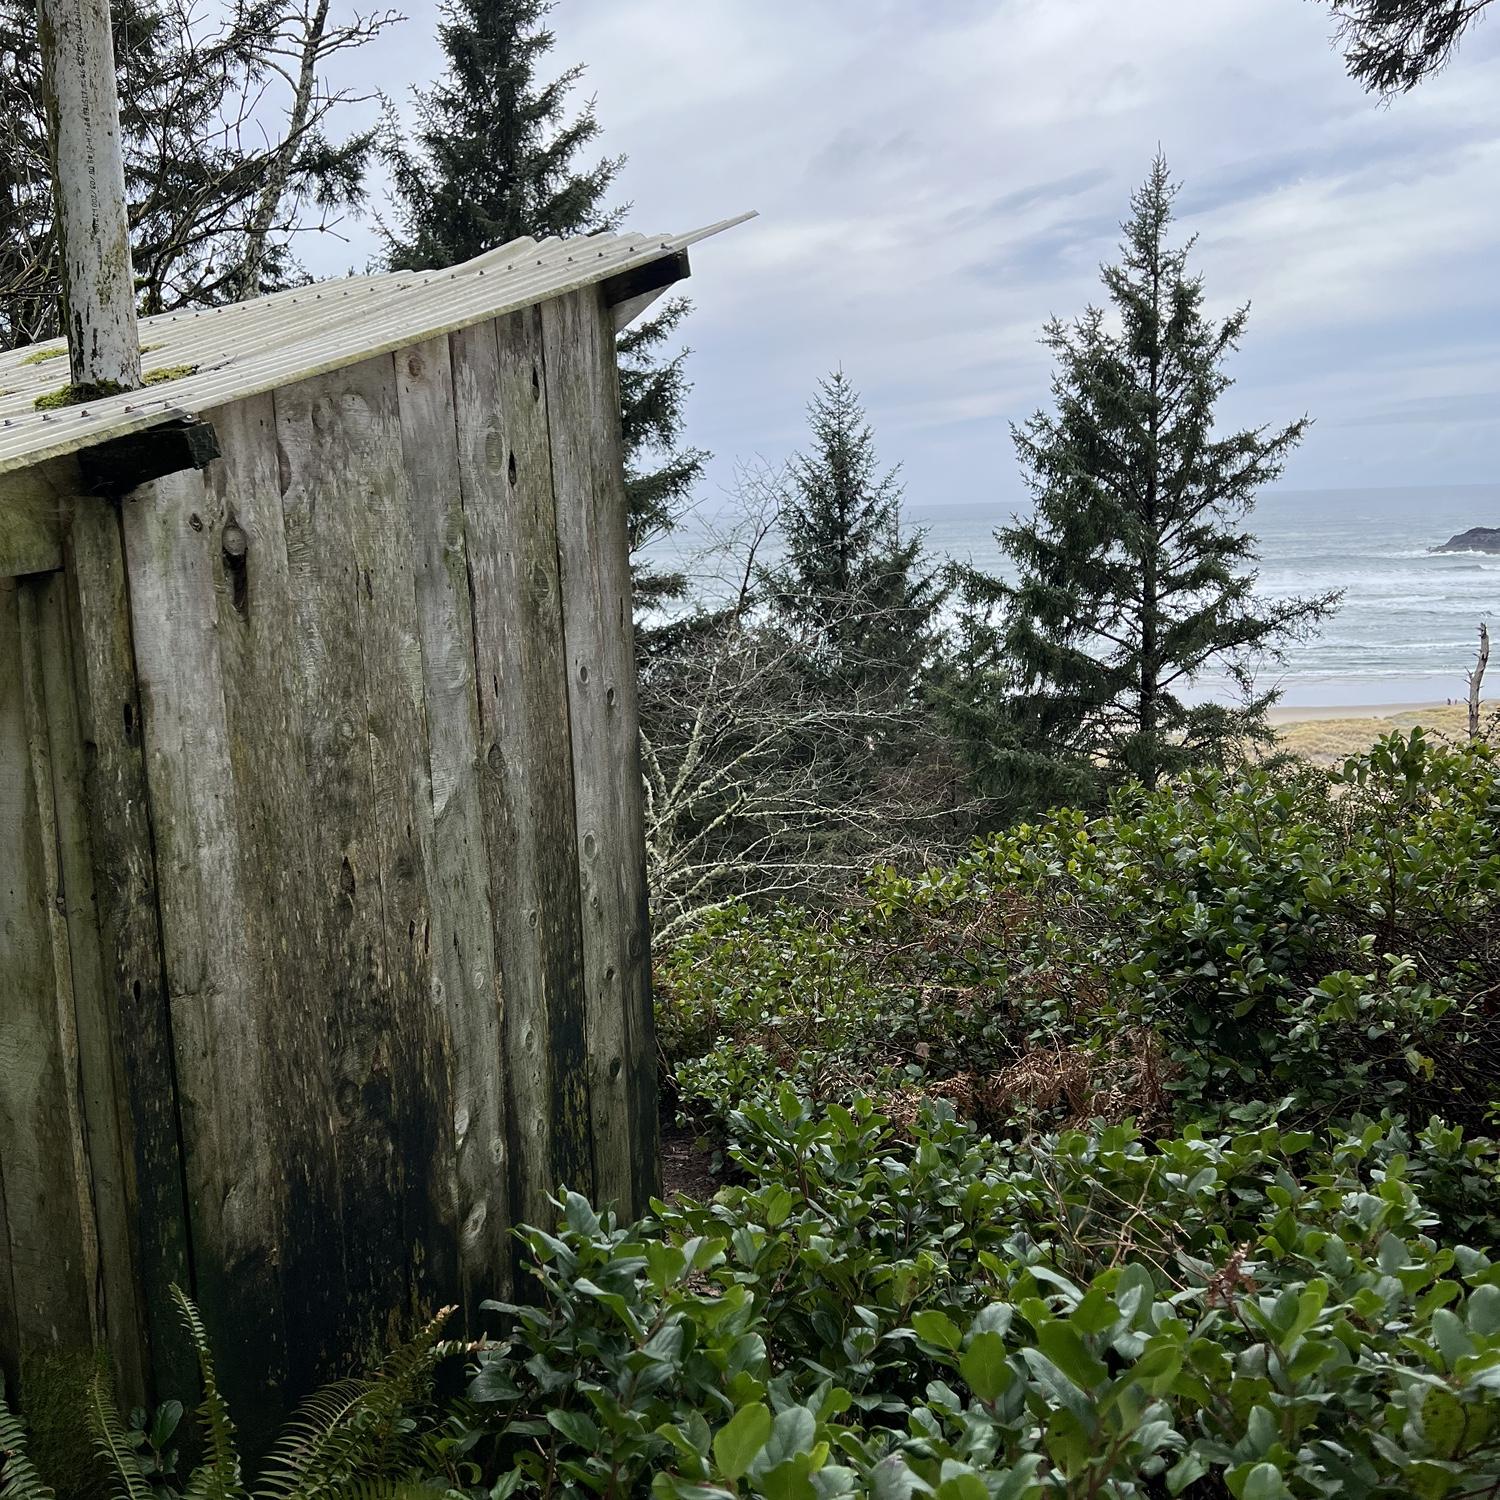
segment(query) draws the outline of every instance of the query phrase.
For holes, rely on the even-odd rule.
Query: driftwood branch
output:
[[[1467,674],[1468,684],[1468,730],[1470,739],[1477,739],[1480,734],[1480,699],[1482,684],[1489,656],[1489,637],[1486,623],[1481,622],[1479,626],[1479,644],[1475,667]]]

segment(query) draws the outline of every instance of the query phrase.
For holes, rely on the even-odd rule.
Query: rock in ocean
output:
[[[1453,537],[1447,543],[1431,549],[1434,553],[1474,551],[1500,554],[1500,528],[1474,527]]]

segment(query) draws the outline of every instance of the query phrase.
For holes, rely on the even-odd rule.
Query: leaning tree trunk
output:
[[[285,139],[269,159],[264,183],[247,231],[243,262],[237,277],[237,296],[244,301],[259,295],[269,239],[293,167],[307,131],[317,82],[317,61],[326,30],[329,0],[320,0],[308,22],[302,40],[299,69]]]

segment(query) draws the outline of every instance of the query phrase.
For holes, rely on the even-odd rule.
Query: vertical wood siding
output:
[[[192,1389],[197,1365],[170,1300],[171,1285],[191,1286],[187,1199],[172,1035],[160,933],[154,852],[120,517],[113,506],[80,501],[65,537],[64,562],[78,731],[84,751],[84,795],[96,928],[103,982],[101,1009],[114,1051],[108,1062],[114,1081],[132,1233],[128,1247],[105,1246],[106,1253],[129,1253],[134,1264],[140,1320],[147,1330],[150,1369],[157,1394]],[[120,1308],[110,1309],[111,1327],[123,1322]]]
[[[549,1196],[563,1183],[587,1191],[591,1186],[585,1082],[578,887],[556,540],[539,319],[531,309],[452,337],[459,457],[472,584],[483,775],[482,803],[493,874],[493,923],[505,999],[504,1071],[513,1130],[515,1217],[527,1223],[551,1223]]]
[[[632,611],[617,373],[612,340],[596,288],[545,303],[541,308],[568,672],[567,680],[582,899],[589,1080],[597,1198],[627,1210],[657,1190],[658,1147],[640,767]]]
[[[18,1350],[69,1355],[101,1342],[109,1349],[125,1393],[143,1395],[148,1342],[136,1280],[134,1202],[136,1181],[121,1129],[118,1031],[108,1010],[84,797],[85,746],[80,735],[65,579],[55,572],[0,581],[0,845],[8,856],[0,874],[0,947],[4,953],[0,1038],[0,1275],[0,1331],[9,1374],[15,1375]]]
[[[322,1224],[337,1220],[338,1194],[332,1123],[327,991],[319,981],[325,918],[310,885],[313,813],[305,757],[305,699],[285,533],[273,401],[266,395],[211,414],[225,458],[209,470],[198,502],[183,518],[213,592],[228,761],[220,772],[234,789],[241,913],[263,1049],[259,1076],[275,1109],[261,1112],[259,1151],[269,1165],[270,1179],[259,1184],[261,1208],[280,1236],[274,1263],[259,1268],[268,1299],[222,1375],[234,1383],[247,1441],[262,1440],[279,1414],[277,1388],[282,1380],[300,1389],[320,1377],[318,1348],[344,1292],[342,1247],[329,1248]]]
[[[0,936],[5,952],[5,1027],[0,1036],[0,1136],[6,1148],[0,1168],[8,1233],[11,1283],[7,1321],[13,1318],[24,1346],[85,1348],[97,1331],[92,1290],[97,1264],[97,1236],[86,1179],[78,1104],[76,1031],[69,955],[57,902],[60,891],[54,806],[44,717],[38,691],[40,674],[34,590],[0,580],[0,848],[7,852],[0,878]]]
[[[460,486],[453,381],[448,340],[440,339],[406,350],[395,361],[426,710],[432,811],[423,853],[432,917],[432,1003],[447,1030],[453,1137],[452,1179],[444,1183],[458,1228],[459,1283],[465,1305],[507,1294],[510,1226],[508,1129],[502,1059],[503,1010],[491,915],[494,884],[484,829],[473,613],[470,602],[467,533]]]
[[[634,1211],[655,1187],[656,1128],[628,556],[611,322],[594,289],[212,412],[223,459],[135,491],[121,506],[78,500],[50,575],[0,582],[0,847],[19,851],[0,879],[5,985],[0,1077],[0,1342],[6,1354],[50,1340],[148,1351],[126,1382],[187,1390],[166,1284],[190,1285],[217,1337],[223,1381],[251,1449],[262,1447],[288,1400],[346,1369],[438,1305],[509,1293],[515,1222],[550,1222],[560,1184]]]

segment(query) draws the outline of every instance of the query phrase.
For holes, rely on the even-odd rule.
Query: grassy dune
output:
[[[1458,741],[1467,738],[1467,706],[1442,704],[1401,708],[1373,706],[1367,709],[1283,710],[1272,717],[1282,720],[1276,726],[1281,745],[1318,765],[1331,766],[1367,749],[1374,740],[1394,730],[1409,730],[1418,724],[1428,732]],[[1485,704],[1485,726],[1490,727],[1492,707]]]

